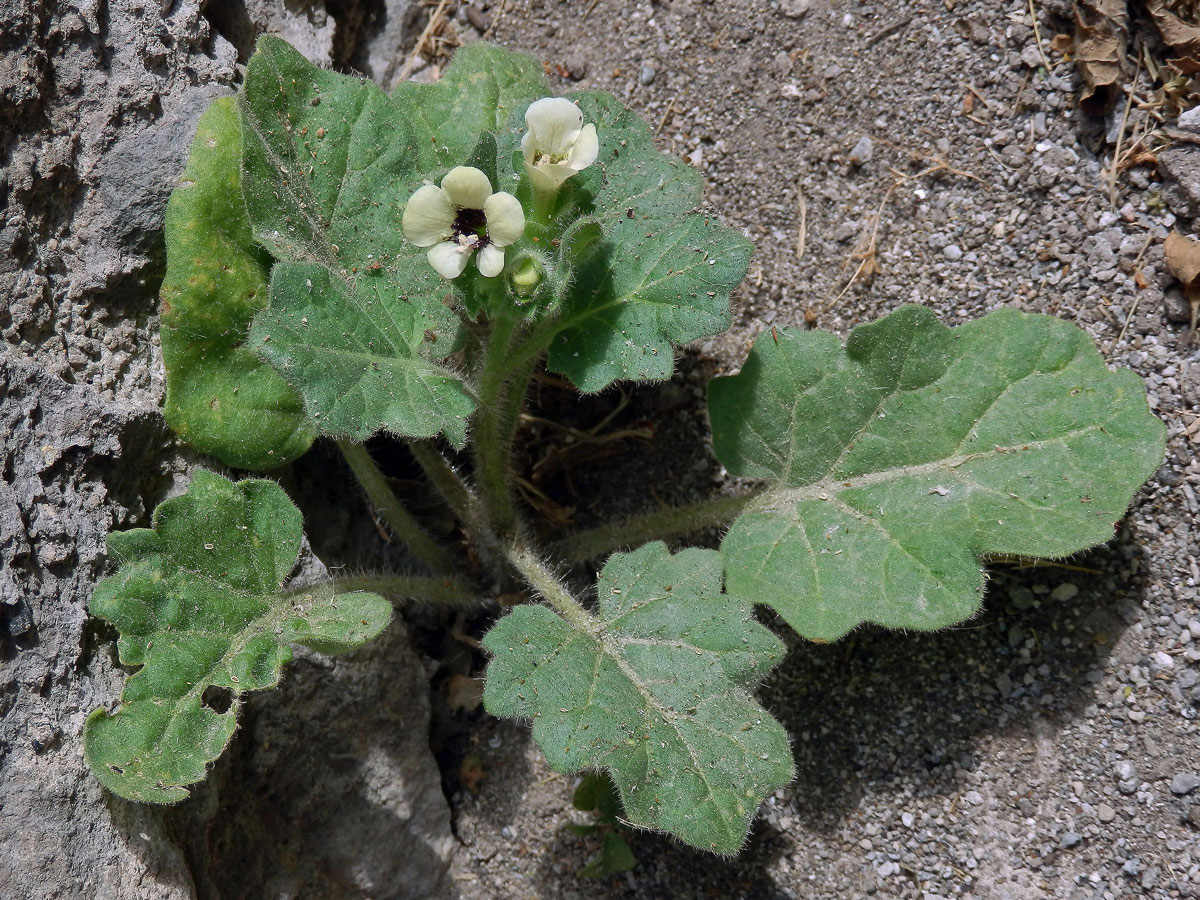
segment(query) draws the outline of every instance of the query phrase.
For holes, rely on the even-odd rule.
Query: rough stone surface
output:
[[[327,67],[334,63],[336,18],[327,11],[324,0],[236,0],[236,2],[209,2],[205,8],[205,14],[216,31],[235,46],[242,61],[248,58],[258,37],[265,33],[276,34],[289,42],[314,63]]]
[[[412,0],[384,0],[380,3],[363,5],[370,11],[364,15],[356,50],[350,60],[352,65],[387,90],[392,90],[399,81],[413,44],[425,25],[421,6]]]
[[[125,676],[116,665],[112,630],[85,614],[93,584],[109,570],[103,538],[109,530],[144,525],[157,502],[184,489],[197,458],[176,443],[161,420],[162,371],[155,335],[156,293],[163,266],[161,229],[165,202],[182,169],[198,116],[212,99],[235,89],[239,63],[264,29],[281,33],[319,62],[333,60],[336,21],[322,3],[76,2],[0,2],[0,316],[0,740],[0,899],[165,900],[204,897],[426,897],[441,894],[452,844],[447,807],[428,742],[428,678],[400,622],[368,650],[333,663],[310,656],[295,664],[280,691],[253,699],[229,754],[191,800],[169,810],[127,803],[101,791],[83,763],[79,734],[86,714],[118,697]]]
[[[1173,211],[1182,217],[1195,218],[1200,215],[1200,147],[1189,145],[1181,145],[1166,149],[1158,155],[1158,166],[1164,180],[1164,196]]]

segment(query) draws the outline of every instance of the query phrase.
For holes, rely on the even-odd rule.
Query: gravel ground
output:
[[[730,334],[691,347],[670,387],[636,391],[623,421],[655,420],[657,441],[598,463],[596,479],[658,484],[665,500],[722,486],[719,466],[699,452],[683,457],[673,440],[704,433],[693,398],[708,377],[737,368],[754,338],[772,326],[816,325],[842,334],[907,302],[924,303],[953,325],[1006,305],[1056,315],[1086,327],[1111,363],[1138,371],[1170,433],[1168,457],[1108,546],[1055,566],[996,565],[984,610],[972,622],[936,635],[906,635],[865,628],[833,646],[796,645],[762,694],[792,734],[800,777],[768,801],[741,856],[714,860],[650,834],[629,837],[639,866],[602,884],[618,897],[1166,898],[1200,896],[1200,614],[1194,524],[1200,467],[1192,456],[1200,383],[1196,352],[1184,339],[1188,306],[1164,266],[1161,241],[1171,229],[1188,232],[1187,184],[1162,184],[1153,166],[1124,171],[1111,198],[1108,171],[1123,106],[1104,122],[1078,114],[1076,67],[1049,47],[1053,34],[1071,31],[1070,4],[1038,5],[1043,64],[1026,2],[838,3],[816,1],[524,2],[490,9],[495,40],[540,55],[560,90],[591,86],[613,92],[658,128],[661,148],[687,158],[706,175],[709,203],[758,245]],[[482,717],[472,723],[459,773],[448,773],[460,850],[451,869],[460,897],[579,898],[597,889],[575,875],[599,844],[564,829],[589,817],[569,808],[572,780],[551,772],[521,726]],[[577,522],[645,505],[644,490],[581,503]],[[861,253],[874,230],[874,274]],[[598,419],[613,400],[585,408]],[[1127,130],[1148,114],[1134,108]]]

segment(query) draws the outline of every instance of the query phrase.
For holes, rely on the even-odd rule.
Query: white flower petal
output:
[[[487,231],[490,242],[498,247],[504,247],[518,240],[524,232],[525,220],[523,209],[516,197],[506,192],[497,192],[488,197],[483,205]]]
[[[521,140],[520,146],[526,165],[533,166],[537,149],[532,131],[526,131]]]
[[[537,149],[542,152],[557,156],[566,154],[582,126],[582,113],[571,101],[560,97],[550,97],[535,101],[526,111],[525,120]]]
[[[486,277],[493,277],[501,273],[504,266],[504,250],[493,244],[489,244],[479,251],[476,260],[480,274]]]
[[[460,166],[450,170],[441,182],[442,189],[448,195],[450,203],[457,208],[482,209],[485,202],[492,192],[490,181],[482,171],[473,167]]]
[[[445,278],[452,279],[461,274],[464,269],[471,254],[470,250],[464,253],[462,248],[455,242],[444,242],[438,244],[430,249],[427,254],[428,261],[437,272]]]
[[[595,124],[589,123],[582,128],[571,148],[567,158],[567,163],[572,169],[579,171],[593,164],[598,156],[599,148]]]
[[[428,247],[444,240],[452,234],[454,214],[450,201],[445,192],[435,185],[428,184],[419,188],[410,198],[403,211],[402,228],[406,239],[418,247]]]
[[[567,165],[551,163],[544,163],[538,166],[527,165],[526,170],[534,187],[538,189],[555,192],[569,178],[576,174],[576,170]]]

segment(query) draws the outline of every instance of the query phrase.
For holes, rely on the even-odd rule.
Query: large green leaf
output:
[[[941,325],[929,310],[909,306],[852,333],[844,350],[834,336],[817,332],[779,331],[760,338],[739,375],[713,380],[708,393],[716,454],[732,474],[770,480],[772,486],[734,522],[722,545],[729,594],[744,601],[770,605],[804,636],[830,640],[869,620],[894,628],[936,629],[970,617],[978,608],[985,582],[980,559],[991,553],[1062,557],[1109,539],[1136,490],[1163,460],[1164,427],[1149,411],[1141,379],[1129,371],[1110,372],[1083,330],[1055,318],[1003,310],[952,330]]]
[[[440,79],[434,85],[405,82],[397,86],[392,96],[411,126],[418,155],[417,169],[424,173],[467,162],[482,134],[500,131],[522,114],[529,102],[550,94],[540,63],[535,57],[511,52],[495,45],[477,42],[460,48]],[[496,190],[512,191],[511,176],[522,172],[510,166],[501,169],[501,183],[494,184]],[[486,171],[489,167],[471,162]]]
[[[702,194],[702,179],[692,168],[657,151],[647,125],[609,94],[587,93],[576,96],[586,121],[597,125],[601,151],[597,163],[569,181],[571,197],[559,220],[582,214],[575,227],[598,226],[600,238],[586,241],[572,263],[574,267],[549,348],[548,367],[569,377],[582,391],[598,391],[617,379],[654,380],[670,377],[673,366],[673,345],[725,330],[730,322],[729,296],[746,273],[753,245],[742,236],[694,210]]]
[[[553,769],[566,773],[599,767],[609,771],[620,792],[623,807],[632,823],[669,832],[694,846],[723,853],[734,853],[742,844],[755,811],[766,795],[790,781],[794,771],[785,730],[752,698],[750,691],[784,655],[782,642],[751,618],[750,606],[721,594],[721,561],[718,553],[694,548],[672,556],[663,543],[651,543],[631,553],[612,555],[599,577],[595,628],[579,631],[547,607],[532,605],[517,607],[488,633],[483,642],[492,655],[483,701],[491,714],[533,718],[533,735]]]
[[[307,450],[317,432],[304,414],[300,398],[275,370],[262,362],[245,344],[252,318],[266,303],[270,258],[252,239],[240,188],[241,140],[237,109],[233,97],[217,100],[201,117],[184,176],[167,204],[165,228],[168,264],[161,290],[161,336],[166,374],[165,417],[173,429],[189,443],[231,466],[263,470],[287,463]]]
[[[243,126],[243,187],[254,236],[280,260],[271,274],[270,306],[256,317],[251,333],[252,347],[301,392],[309,415],[325,433],[363,438],[381,428],[421,438],[442,432],[461,445],[473,402],[460,376],[437,361],[453,351],[459,322],[443,302],[447,288],[425,261],[423,253],[405,242],[400,230],[401,202],[425,165],[408,109],[366,81],[317,69],[283,41],[264,36],[248,67],[241,103]]]
[[[138,529],[109,535],[109,550],[122,561],[119,571],[96,585],[89,612],[110,621],[120,632],[118,648],[121,663],[142,667],[126,681],[119,708],[111,714],[99,708],[88,718],[84,731],[85,756],[98,779],[113,792],[130,800],[172,803],[188,796],[187,786],[203,779],[208,764],[219,756],[235,731],[243,692],[277,686],[283,665],[292,659],[291,643],[330,653],[352,650],[379,634],[391,619],[391,605],[383,598],[371,593],[334,594],[331,588],[282,597],[280,587],[296,563],[302,538],[300,513],[274,481],[248,480],[236,484],[210,472],[197,472],[186,494],[163,503],[155,510],[152,529]],[[227,705],[205,695],[211,689],[224,689]]]

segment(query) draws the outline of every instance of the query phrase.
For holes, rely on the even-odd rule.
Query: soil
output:
[[[792,736],[798,779],[768,799],[740,856],[714,859],[652,834],[626,834],[639,864],[596,885],[577,876],[600,842],[565,828],[591,819],[569,805],[574,779],[550,772],[523,724],[486,717],[475,692],[484,660],[471,646],[495,612],[464,620],[418,609],[390,639],[391,670],[372,653],[334,669],[351,698],[319,701],[322,662],[303,661],[283,693],[251,704],[242,735],[198,797],[165,816],[103,797],[77,760],[81,718],[120,688],[106,633],[82,614],[92,583],[104,570],[103,531],[142,523],[155,502],[181,489],[196,458],[170,438],[153,410],[161,398],[161,362],[153,337],[162,207],[198,114],[210,97],[233,88],[256,29],[284,33],[313,57],[393,84],[436,6],[349,2],[216,4],[132,5],[38,7],[0,36],[3,222],[5,477],[0,487],[0,583],[7,634],[1,671],[0,897],[575,897],[597,892],[625,898],[1163,898],[1200,896],[1200,569],[1196,547],[1200,358],[1188,334],[1188,303],[1164,265],[1162,239],[1200,216],[1200,148],[1179,141],[1157,169],[1151,156],[1109,178],[1118,139],[1175,118],[1143,72],[1138,103],[1096,120],[1077,112],[1078,74],[1052,37],[1073,28],[1069,1],[946,0],[938,4],[762,0],[497,0],[454,7],[443,37],[488,38],[541,57],[556,90],[608,89],[652,123],[662,149],[686,158],[706,176],[708,205],[757,244],[729,333],[686,347],[673,380],[580,400],[549,377],[536,386],[530,412],[577,424],[645,433],[581,452],[534,423],[522,433],[523,455],[548,532],[738,487],[704,447],[703,384],[738,367],[753,340],[776,326],[847,331],[910,301],[931,307],[951,326],[1004,306],[1057,315],[1087,328],[1110,363],[1138,372],[1169,432],[1167,458],[1109,544],[1073,560],[1037,566],[996,563],[981,615],[938,634],[897,634],[867,627],[832,645],[805,644],[774,622],[793,650],[761,694]],[[311,520],[346,523],[344,476],[327,446],[280,474]],[[286,737],[316,709],[326,718],[375,716],[338,732],[337,789],[347,793],[279,807],[322,776],[321,744],[292,772],[289,753],[318,739]],[[358,515],[313,548],[326,565],[383,565],[398,552]],[[112,88],[107,131],[95,128],[96,102],[69,85],[71,61],[159,92],[141,107]],[[373,759],[374,794],[364,792],[342,752]],[[379,441],[371,447],[401,478],[411,469],[403,453]],[[385,727],[421,736],[399,747],[362,740]],[[380,794],[382,759],[411,765]],[[401,718],[392,676],[421,699]],[[1150,25],[1134,20],[1133,31],[1161,61]],[[440,788],[423,745],[426,732],[442,771]],[[49,420],[59,456],[43,454]],[[33,800],[39,776],[56,788]]]

